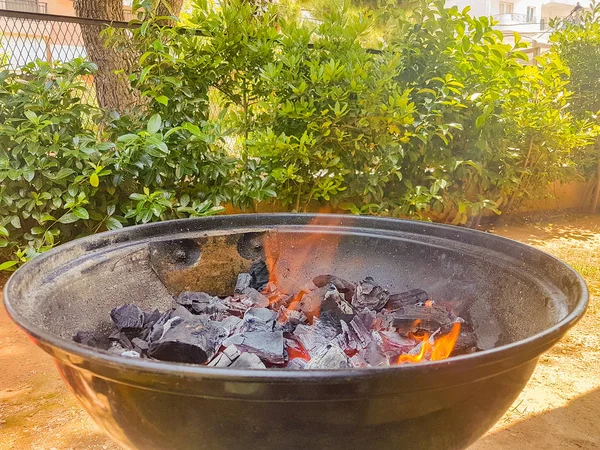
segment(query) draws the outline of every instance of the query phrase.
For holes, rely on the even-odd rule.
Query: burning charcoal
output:
[[[102,348],[101,340],[96,336],[96,333],[90,332],[80,331],[72,338],[76,342],[88,346],[96,348]]]
[[[377,316],[377,313],[367,308],[365,308],[357,312],[358,317],[363,323],[367,329],[373,329],[374,327]]]
[[[412,328],[417,327],[430,333],[438,328],[453,323],[447,311],[436,306],[426,306],[414,305],[412,306],[407,306],[399,310],[394,311],[391,315],[393,318],[393,326],[403,332],[409,332]]]
[[[358,353],[349,358],[351,359],[350,360],[352,367],[359,367],[363,368],[365,367],[369,367],[369,365],[362,356]]]
[[[379,312],[386,304],[389,298],[389,292],[382,287],[376,284],[372,277],[366,277],[365,280],[361,281],[356,288],[356,290],[352,299],[352,305],[358,309],[368,308]]]
[[[110,314],[112,320],[116,328],[120,331],[127,333],[137,333],[144,327],[144,313],[137,305],[127,304],[113,309]]]
[[[225,346],[234,345],[241,351],[255,354],[259,356],[264,360],[274,364],[283,364],[285,361],[285,354],[283,332],[267,332],[255,331],[253,332],[248,332],[233,336],[226,339],[223,343]]]
[[[269,281],[269,272],[265,261],[260,260],[254,262],[251,266],[250,270],[250,274],[252,278],[251,282],[249,287],[261,291],[264,289]]]
[[[234,293],[239,294],[243,293],[245,289],[249,288],[252,282],[252,275],[248,273],[240,273],[238,276],[236,283]]]
[[[390,331],[379,331],[378,333],[381,338],[381,349],[385,352],[400,354],[401,353],[406,353],[412,349],[415,345],[413,340],[405,338],[396,332]]]
[[[393,294],[389,296],[389,299],[386,305],[387,308],[392,310],[401,308],[405,306],[414,305],[426,302],[429,298],[428,294],[424,291],[420,289],[414,289],[401,293]]]
[[[295,358],[290,360],[286,368],[289,369],[296,370],[300,370],[305,369],[308,362],[305,360],[301,358]]]
[[[250,353],[244,353],[234,361],[229,367],[237,369],[262,369],[266,368],[266,367],[259,357],[254,354]]]
[[[267,331],[272,332],[274,328],[277,316],[276,312],[266,308],[249,308],[244,315],[244,331],[248,332],[257,331]]]
[[[175,362],[203,364],[214,356],[218,350],[220,346],[225,333],[223,328],[214,325],[214,323],[204,320],[196,319],[192,321],[183,321],[179,318],[179,322],[166,323],[164,329],[165,330],[160,340],[151,343],[148,350],[148,355],[159,360]]]
[[[321,306],[321,318],[326,314],[335,319],[337,323],[336,326],[340,332],[339,323],[342,320],[349,322],[353,317],[355,312],[351,304],[346,301],[344,297],[336,288],[333,284],[329,284],[325,292]]]
[[[311,359],[307,364],[305,368],[308,370],[323,369],[342,369],[351,367],[352,365],[348,357],[338,345],[334,343],[330,343],[320,348],[318,352]]]
[[[265,307],[269,306],[269,299],[254,288],[247,287],[243,290],[243,294],[250,300],[253,306],[261,307]]]
[[[340,293],[344,294],[345,300],[351,302],[356,288],[355,284],[342,279],[332,275],[322,275],[314,278],[312,283],[319,287],[323,287],[328,285],[333,284]]]
[[[387,365],[387,357],[379,350],[378,346],[374,340],[370,340],[372,341],[363,349],[359,350],[359,353],[369,365],[369,366],[374,367],[383,365]]]
[[[357,342],[362,348],[366,348],[373,340],[371,333],[365,326],[363,322],[357,317],[355,317],[351,320],[349,329],[354,332],[354,335]]]
[[[345,321],[341,321],[341,333],[335,338],[337,343],[344,352],[348,354],[353,354],[357,352],[358,346],[354,338],[354,333],[351,332],[348,325]]]
[[[294,337],[309,353],[312,357],[316,350],[329,343],[336,337],[337,333],[336,329],[322,325],[320,321],[316,318],[314,326],[310,326],[302,324],[298,325],[294,331]]]

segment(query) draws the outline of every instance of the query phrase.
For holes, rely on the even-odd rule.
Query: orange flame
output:
[[[421,342],[417,345],[421,346],[418,354],[403,354],[398,357],[397,364],[402,364],[408,362],[413,363],[417,363],[421,361],[430,353],[430,360],[433,361],[442,360],[448,358],[454,348],[459,335],[461,327],[460,322],[454,322],[450,331],[450,332],[436,339],[434,335],[430,336],[426,333],[422,336],[411,336]]]
[[[308,230],[307,233],[294,234],[290,242],[286,242],[285,249],[280,248],[280,237],[275,233],[268,234],[263,241],[265,252],[265,260],[269,273],[269,283],[267,289],[271,289],[275,286],[278,292],[270,291],[266,294],[272,303],[279,301],[282,294],[291,294],[297,292],[288,307],[288,311],[299,307],[304,296],[310,293],[315,287],[303,277],[314,272],[314,266],[316,265],[330,271],[334,261],[340,235]],[[330,217],[318,215],[309,222],[308,226],[329,226],[336,225],[339,220],[334,217]],[[309,310],[302,310],[310,320],[319,313],[320,305],[313,305]]]

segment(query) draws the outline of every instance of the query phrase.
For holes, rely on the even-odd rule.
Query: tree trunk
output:
[[[596,182],[595,189],[590,208],[590,213],[594,214],[596,211],[598,204],[600,200],[600,155],[598,158],[597,165],[597,169]]]
[[[156,9],[156,14],[159,16],[174,16],[178,17],[181,10],[183,4],[183,0],[157,0],[158,2]]]
[[[96,95],[100,108],[123,112],[140,103],[140,94],[132,90],[127,75],[137,62],[136,53],[124,51],[113,47],[105,47],[103,38],[100,34],[104,27],[103,25],[95,25],[81,24],[82,35],[88,58],[98,66],[98,72],[95,78]],[[116,21],[124,21],[123,5],[122,0],[74,0],[73,4],[78,17],[102,19]],[[124,73],[114,73],[117,71],[124,71]]]

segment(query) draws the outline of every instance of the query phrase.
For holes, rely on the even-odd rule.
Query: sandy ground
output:
[[[581,216],[534,223],[499,227],[493,232],[536,246],[563,259],[572,265],[587,279],[592,295],[590,307],[584,319],[556,346],[541,358],[531,381],[509,411],[487,435],[469,449],[476,450],[518,449],[523,450],[556,449],[600,449],[600,216],[589,217]],[[59,376],[50,357],[36,347],[9,320],[4,309],[0,307],[0,449],[119,449],[94,424],[67,390]]]

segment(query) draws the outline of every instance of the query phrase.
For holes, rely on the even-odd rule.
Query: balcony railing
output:
[[[529,16],[525,14],[509,13],[499,14],[493,17],[498,20],[500,24],[523,23],[537,23],[539,19],[535,16]]]
[[[47,12],[47,3],[43,2],[39,2],[35,0],[0,0],[0,9],[12,11],[39,13],[46,14]]]

